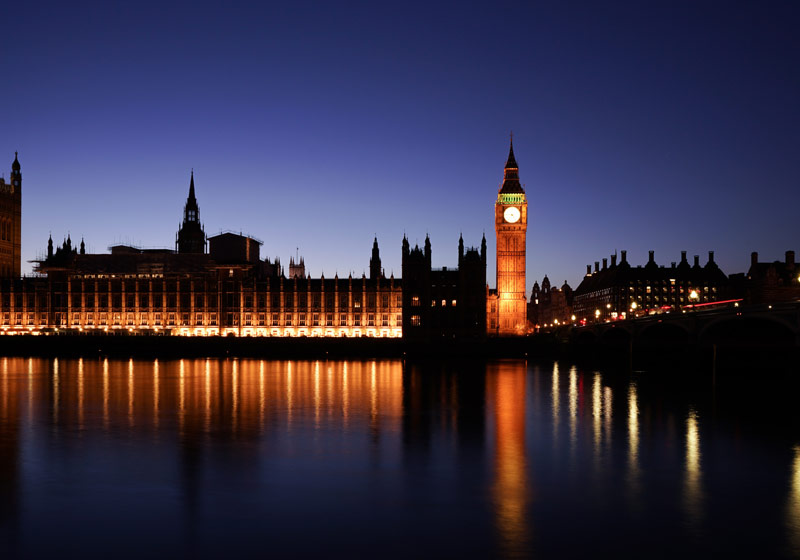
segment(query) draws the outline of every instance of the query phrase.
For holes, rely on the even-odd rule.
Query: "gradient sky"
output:
[[[547,273],[553,283],[577,286],[588,264],[625,248],[632,263],[643,264],[652,248],[660,265],[679,260],[681,249],[705,257],[712,249],[725,273],[746,271],[751,251],[758,250],[764,260],[782,259],[786,249],[800,250],[798,223],[800,201],[800,2],[665,2],[484,2],[283,2],[279,3],[183,2],[16,2],[5,9],[0,62],[2,119],[0,170],[8,177],[14,150],[19,150],[23,176],[23,262],[43,254],[49,232],[57,243],[68,233],[94,253],[120,242],[147,247],[173,247],[192,168],[205,232],[240,231],[263,240],[262,256],[280,256],[285,266],[298,248],[312,276],[367,272],[373,234],[378,236],[386,274],[400,275],[401,241],[405,232],[413,245],[431,234],[434,266],[456,266],[459,233],[468,245],[478,245],[485,231],[490,250],[487,278],[495,286],[493,208],[513,129],[516,156],[529,201],[527,290]]]

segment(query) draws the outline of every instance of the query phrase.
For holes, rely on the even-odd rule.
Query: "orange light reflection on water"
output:
[[[525,555],[530,546],[530,529],[527,510],[530,494],[526,448],[525,412],[526,408],[526,381],[527,369],[524,363],[505,363],[487,367],[487,398],[490,402],[493,410],[495,432],[494,481],[492,492],[495,508],[496,524],[502,549],[507,556]],[[557,405],[553,404],[554,422],[557,417]],[[554,385],[558,377],[558,373],[555,369],[553,373]]]

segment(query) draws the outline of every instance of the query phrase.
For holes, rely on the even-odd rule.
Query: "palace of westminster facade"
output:
[[[0,179],[0,334],[65,331],[80,332],[99,331],[207,336],[324,337],[399,337],[427,339],[441,337],[524,334],[526,325],[525,273],[527,214],[527,200],[520,182],[512,145],[495,206],[495,224],[497,236],[497,290],[490,290],[486,282],[486,239],[479,248],[467,248],[459,241],[459,269],[432,269],[430,240],[426,238],[424,249],[412,248],[403,238],[402,280],[383,275],[377,238],[373,243],[368,276],[340,278],[307,277],[304,262],[291,260],[287,276],[279,261],[259,258],[260,240],[229,232],[207,237],[200,221],[193,175],[174,249],[143,249],[122,245],[111,247],[109,254],[87,254],[83,240],[75,247],[69,237],[57,248],[49,238],[46,256],[36,263],[37,276],[21,277],[21,167],[15,153],[10,182]]]

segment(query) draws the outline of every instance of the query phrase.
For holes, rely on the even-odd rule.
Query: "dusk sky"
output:
[[[23,176],[22,271],[46,249],[47,237],[85,239],[90,252],[104,252],[114,243],[173,248],[193,167],[201,218],[209,235],[230,229],[263,240],[261,254],[287,263],[298,247],[312,276],[367,272],[373,236],[377,235],[386,274],[400,275],[401,241],[405,232],[413,246],[431,235],[434,267],[456,266],[459,233],[468,245],[479,245],[484,231],[489,245],[488,283],[495,287],[493,207],[507,155],[510,130],[529,204],[527,291],[547,273],[553,283],[578,285],[587,265],[625,248],[632,264],[644,264],[651,249],[660,265],[679,260],[682,249],[706,262],[709,249],[726,273],[747,271],[750,252],[758,250],[763,260],[783,259],[785,250],[800,251],[800,2],[467,3],[303,2],[244,4],[233,2],[135,2],[31,2],[6,5],[0,54],[3,124],[0,136],[0,170],[7,179],[17,149]]]

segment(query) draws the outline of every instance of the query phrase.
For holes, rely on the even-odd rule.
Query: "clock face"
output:
[[[506,222],[512,223],[516,223],[520,219],[521,215],[519,209],[515,207],[508,207],[504,212],[504,218]]]

